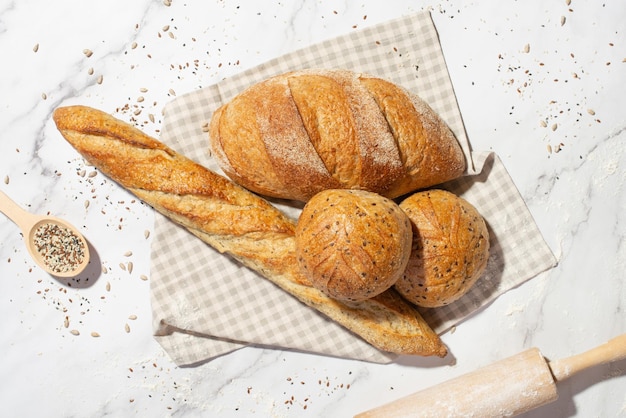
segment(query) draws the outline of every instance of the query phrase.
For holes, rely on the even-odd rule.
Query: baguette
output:
[[[248,189],[263,195],[307,202],[314,194],[327,189],[359,189],[374,192],[389,198],[395,198],[421,188],[429,187],[462,176],[466,167],[465,158],[457,139],[441,118],[419,97],[386,80],[345,70],[329,70],[312,69],[291,72],[273,77],[249,87],[214,112],[209,127],[209,143],[214,156],[227,176]]]
[[[379,350],[401,354],[446,356],[446,347],[413,306],[391,289],[374,298],[359,302],[345,303],[334,300],[313,287],[299,271],[295,253],[295,222],[266,201],[240,186],[181,155],[132,126],[98,110],[82,106],[56,108],[53,118],[63,137],[90,163],[158,211],[222,253],[228,254],[246,266],[260,274],[307,305],[314,308],[359,336]]]

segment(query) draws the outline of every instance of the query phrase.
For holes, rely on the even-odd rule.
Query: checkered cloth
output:
[[[555,265],[555,258],[543,239],[515,186],[496,154],[471,152],[434,24],[428,12],[421,12],[320,43],[275,59],[216,84],[179,97],[166,106],[161,140],[172,148],[217,172],[222,172],[208,153],[208,138],[205,128],[214,110],[250,85],[284,72],[305,68],[341,68],[375,75],[392,81],[418,94],[448,123],[462,146],[469,164],[466,176],[442,186],[471,202],[486,219],[491,233],[491,252],[486,272],[469,293],[455,303],[442,308],[422,310],[423,316],[436,331],[442,333],[503,293]],[[156,338],[178,365],[196,364],[248,345],[283,348],[383,363],[392,361],[397,355],[381,352],[315,310],[305,305],[267,280],[228,257],[219,253],[164,217],[157,215],[151,262],[151,294]],[[295,217],[299,209],[282,205],[280,209]]]

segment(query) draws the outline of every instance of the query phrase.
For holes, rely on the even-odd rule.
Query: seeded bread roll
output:
[[[358,190],[325,190],[314,196],[304,207],[296,228],[296,254],[300,267],[313,286],[335,299],[347,301],[358,301],[374,297],[392,286],[405,269],[411,250],[411,226],[408,218],[395,202],[374,193]]]
[[[82,106],[73,106],[55,109],[54,120],[61,134],[86,160],[155,209],[222,253],[228,254],[295,297],[348,329],[380,350],[402,354],[446,356],[447,348],[414,307],[391,289],[373,298],[348,304],[330,298],[314,287],[299,270],[295,254],[295,222],[265,200],[180,154],[128,124],[98,110]]]
[[[454,135],[441,119],[422,99],[392,83],[375,77],[343,70],[303,70],[276,76],[249,88],[215,111],[210,122],[209,136],[212,152],[223,171],[233,180],[248,189],[267,196],[305,201],[324,189],[363,189],[394,198],[415,190],[444,182],[462,175],[466,167],[464,155]]]
[[[489,234],[484,220],[477,210],[467,201],[449,192],[437,189],[415,193],[401,202],[400,206],[412,222],[413,234],[413,244],[410,258],[405,273],[395,282],[395,289],[408,300],[421,307],[433,308],[446,305],[456,300],[465,294],[483,273],[486,267],[489,253]]]

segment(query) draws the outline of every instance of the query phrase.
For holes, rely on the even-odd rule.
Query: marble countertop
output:
[[[8,416],[68,417],[75,416],[130,416],[311,417],[350,416],[536,346],[550,359],[578,354],[626,331],[625,166],[626,128],[626,6],[619,0],[599,2],[566,1],[398,1],[322,2],[132,1],[84,2],[0,1],[0,48],[4,56],[0,80],[0,189],[29,211],[65,217],[89,235],[103,269],[97,281],[76,283],[56,279],[39,270],[29,256],[18,227],[3,217],[0,223],[0,376],[0,410]],[[384,365],[250,346],[196,367],[177,367],[154,339],[150,303],[150,248],[154,211],[89,166],[77,171],[81,158],[61,137],[50,118],[54,108],[65,104],[83,104],[109,112],[158,137],[164,105],[175,96],[210,84],[298,48],[425,9],[431,10],[473,149],[494,151],[501,157],[559,263],[555,268],[510,291],[442,336],[455,358],[435,359],[402,358]],[[626,361],[587,370],[558,385],[559,400],[532,412],[526,417],[626,417]]]

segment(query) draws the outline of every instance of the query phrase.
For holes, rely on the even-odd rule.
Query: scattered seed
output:
[[[144,281],[147,281],[148,279],[148,277],[147,276],[142,274],[141,276],[140,274],[140,279]]]
[[[150,121],[153,123],[155,122],[155,118],[153,114],[149,114],[148,116]]]
[[[101,75],[99,75],[97,79],[97,83],[100,84],[102,84],[103,80],[103,76]]]
[[[64,320],[64,327],[67,328],[69,327],[69,318],[66,316]]]
[[[34,45],[33,48],[33,52],[36,52],[34,53],[38,52],[39,47],[39,43],[38,43]]]
[[[551,126],[551,130],[554,131],[556,131],[558,127],[559,126],[555,123]]]
[[[92,178],[96,176],[97,175],[97,171],[93,171],[89,173],[88,176],[90,178]]]
[[[589,109],[587,110],[588,114],[593,115],[595,115],[595,111],[593,109]]]
[[[126,333],[130,333],[130,327],[126,322],[125,327],[125,331]]]
[[[540,120],[540,126],[545,128],[546,126],[547,128],[547,122],[544,120]]]
[[[552,147],[549,143],[547,146],[547,150],[550,155],[552,152]]]
[[[145,230],[144,233],[145,240],[146,239],[148,239],[150,235],[150,231],[149,230]]]
[[[128,319],[132,320],[136,320],[137,318],[137,316],[133,314],[129,316]]]
[[[571,4],[571,0],[565,0],[566,5],[569,6]]]
[[[529,53],[530,51],[530,45],[528,44],[527,43],[524,47],[523,52],[525,53]]]
[[[71,334],[76,336],[80,335],[79,331],[75,329],[74,329],[70,331]]]
[[[88,70],[88,74],[91,75],[95,74],[94,73],[94,69],[93,68],[89,68]]]
[[[101,270],[103,274],[107,274],[108,271],[105,265],[103,263],[101,266]]]
[[[162,29],[163,32],[167,32],[168,31],[170,27],[169,25],[165,25]]]
[[[126,265],[122,263],[120,263],[119,266],[122,270],[126,271]]]
[[[140,103],[144,101],[144,97],[143,96],[139,96],[137,99],[137,103],[138,102]]]
[[[565,16],[561,16],[560,23],[562,27],[564,25],[566,21],[566,17]]]
[[[8,175],[6,175],[4,179],[4,183],[8,185],[10,180]]]
[[[133,264],[132,262],[128,262],[127,269],[130,275],[131,272],[132,274],[133,268]]]
[[[163,0],[163,4],[167,7],[171,6],[172,1],[170,0]]]
[[[128,257],[132,256],[133,252],[132,254],[132,251],[128,251],[124,253],[125,258],[126,257]]]
[[[100,337],[100,334],[97,332],[91,332],[91,336],[95,338]]]
[[[42,93],[42,94],[41,96],[44,101],[45,99],[46,101],[47,97],[46,93]]]
[[[85,208],[88,208],[90,204],[90,201],[89,200],[85,200],[84,205]]]
[[[106,283],[106,287],[105,287],[107,292],[108,292],[112,289],[111,288],[110,282],[108,282]]]
[[[176,96],[176,94],[174,90],[173,89],[169,89],[169,94],[173,96]]]
[[[93,53],[90,49],[84,49],[83,52],[85,56],[89,58],[90,57],[94,54]]]

